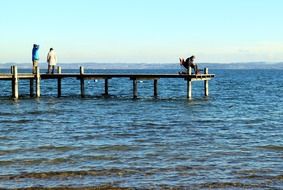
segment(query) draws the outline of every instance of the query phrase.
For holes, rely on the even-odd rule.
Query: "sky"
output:
[[[197,62],[214,63],[249,62],[263,61],[270,62],[283,62],[283,10],[283,0],[47,0],[1,0],[0,5],[0,63],[31,63],[31,46],[35,43],[40,45],[40,62],[46,62],[46,58],[49,48],[54,48],[57,54],[59,63],[75,63],[86,62],[109,63],[177,63],[179,57],[187,57],[195,54]]]

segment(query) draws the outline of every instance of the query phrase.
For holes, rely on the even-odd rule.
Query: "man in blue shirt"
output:
[[[39,55],[39,45],[35,44],[33,45],[32,54],[32,60],[33,64],[32,73],[35,74],[36,72],[36,68],[38,67]]]

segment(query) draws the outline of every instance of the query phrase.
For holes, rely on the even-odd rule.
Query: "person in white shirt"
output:
[[[55,67],[57,63],[57,57],[55,52],[53,48],[50,48],[50,52],[49,50],[47,57],[48,69],[48,73],[47,71],[48,75],[50,73],[50,69],[52,69],[52,74],[54,74]]]

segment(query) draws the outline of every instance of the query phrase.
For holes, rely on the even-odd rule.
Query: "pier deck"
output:
[[[133,81],[133,97],[137,98],[138,95],[137,90],[137,80],[154,80],[154,96],[157,96],[157,84],[159,79],[164,78],[172,78],[183,79],[187,81],[187,98],[192,98],[192,81],[204,81],[204,92],[205,96],[208,96],[208,81],[216,76],[213,74],[208,74],[208,69],[206,68],[203,74],[192,74],[190,69],[187,74],[141,74],[134,74],[98,73],[84,73],[84,68],[80,67],[80,73],[61,73],[61,67],[58,67],[58,73],[52,74],[41,74],[38,67],[36,74],[28,73],[18,73],[17,66],[11,66],[11,74],[7,73],[0,73],[0,80],[8,80],[12,81],[12,98],[16,99],[19,97],[18,90],[18,80],[30,80],[30,96],[34,96],[34,80],[36,83],[36,97],[40,97],[40,80],[57,79],[58,93],[58,97],[62,96],[61,95],[61,80],[65,78],[74,78],[80,80],[81,92],[81,96],[84,97],[85,95],[85,87],[84,80],[105,80],[105,90],[104,95],[108,95],[108,80],[115,78],[127,78]]]

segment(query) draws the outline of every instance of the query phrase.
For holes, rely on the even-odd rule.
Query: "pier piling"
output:
[[[158,85],[158,80],[156,79],[154,79],[154,97],[157,97],[158,95],[158,88],[157,83]]]
[[[81,93],[81,97],[84,98],[85,96],[85,87],[84,78],[81,76],[84,75],[84,67],[81,66],[80,69],[80,77],[81,75],[80,79]]]
[[[204,95],[207,96],[209,95],[209,91],[208,80],[204,80]],[[204,74],[208,74],[208,68],[205,68],[204,70]]]
[[[34,97],[34,78],[33,78],[31,79],[30,80],[30,97]]]
[[[190,77],[192,70],[191,72],[191,68],[190,66],[187,72],[188,76],[187,77],[187,98],[190,99],[192,98],[192,82]]]
[[[17,66],[13,66],[11,67],[12,79],[12,98],[14,99],[18,99],[19,95],[18,88],[18,71]]]
[[[108,78],[106,78],[105,81],[104,85],[105,89],[104,95],[107,96],[109,95],[108,88],[108,84],[109,86],[108,81],[109,83]]]
[[[40,79],[41,81],[40,68],[38,67],[36,67],[36,97],[39,98],[41,94],[39,93],[41,93],[40,88]]]
[[[59,77],[58,76],[57,85],[57,97],[61,97],[61,83],[62,79]],[[57,69],[57,73],[60,74],[62,73],[62,70],[60,66],[58,66]]]
[[[136,78],[134,78],[133,81],[133,97],[135,100],[138,96],[137,88],[137,84],[138,82]]]

